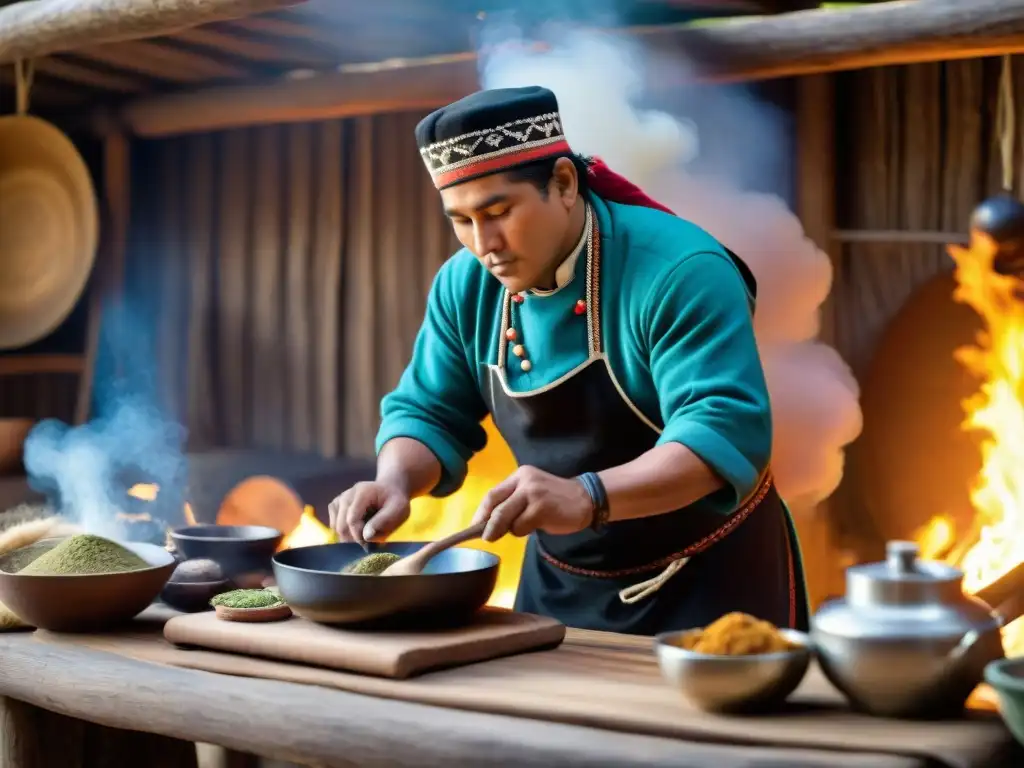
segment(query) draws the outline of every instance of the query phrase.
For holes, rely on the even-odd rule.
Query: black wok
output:
[[[376,576],[345,574],[339,572],[349,563],[366,555],[355,542],[293,548],[275,554],[272,561],[275,578],[282,597],[297,615],[318,623],[338,625],[413,626],[419,629],[454,626],[468,622],[490,597],[496,585],[500,557],[486,551],[469,548],[453,548],[440,553],[432,559],[422,574],[413,576]],[[395,542],[381,545],[378,550],[408,556],[423,546],[423,542]]]

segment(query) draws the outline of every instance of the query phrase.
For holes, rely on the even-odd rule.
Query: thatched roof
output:
[[[84,104],[114,104],[134,132],[155,135],[259,123],[315,119],[411,108],[430,108],[461,96],[477,87],[474,32],[479,11],[500,10],[516,0],[371,0],[160,0],[79,0],[73,14],[63,0],[24,0],[0,8],[0,85],[10,82],[10,67],[1,66],[21,56],[37,60],[33,104],[36,109],[79,109]],[[768,15],[767,10],[787,5],[782,0],[620,0],[627,26],[612,31],[641,39],[647,48],[694,62],[702,80],[751,80],[874,66],[993,55],[1024,50],[1024,0],[900,0],[832,10],[812,10]],[[735,16],[710,23],[681,23],[685,17],[749,13],[761,8],[765,16]]]

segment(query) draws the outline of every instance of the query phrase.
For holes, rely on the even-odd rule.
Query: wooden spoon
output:
[[[388,567],[378,575],[382,576],[396,576],[419,575],[434,556],[447,549],[469,540],[479,538],[484,533],[485,523],[480,523],[436,541],[428,543],[415,553],[399,560]]]

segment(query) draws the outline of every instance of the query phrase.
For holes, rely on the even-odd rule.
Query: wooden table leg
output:
[[[0,697],[0,768],[123,768],[127,766],[145,766],[149,768],[197,768],[196,748],[192,743],[148,733],[110,728],[57,714],[13,699]]]
[[[266,762],[257,756],[209,744],[197,744],[199,768],[277,768],[277,766],[268,766]]]

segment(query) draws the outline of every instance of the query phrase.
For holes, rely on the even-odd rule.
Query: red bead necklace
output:
[[[510,295],[510,301],[503,302],[503,311],[502,324],[505,329],[503,344],[507,342],[511,347],[512,354],[520,360],[520,369],[528,373],[532,368],[532,361],[527,357],[525,347],[516,329],[513,325],[513,314],[511,305],[522,305],[526,299],[525,292],[518,292]],[[591,211],[588,205],[584,237],[586,241],[583,256],[590,259],[589,236],[592,229]],[[573,311],[576,316],[584,316],[587,312],[587,301],[581,298],[573,305]],[[499,354],[499,366],[504,366],[505,354]]]

